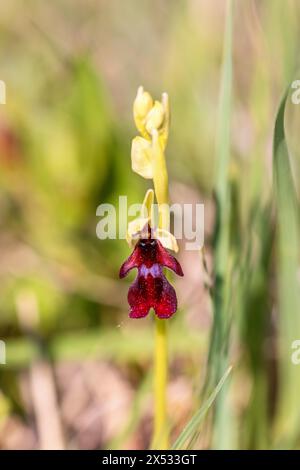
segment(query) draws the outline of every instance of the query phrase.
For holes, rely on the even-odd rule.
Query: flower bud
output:
[[[152,156],[152,150],[150,141],[147,140],[139,136],[138,136],[133,139],[132,143],[131,154],[132,170],[141,176],[147,179],[153,179]]]
[[[159,101],[155,101],[154,105],[147,115],[145,123],[146,129],[149,134],[151,134],[154,129],[158,130],[162,125],[164,121],[165,115],[164,107],[163,106]]]
[[[134,115],[140,119],[144,119],[147,115],[151,109],[153,105],[153,100],[150,94],[149,93],[144,91],[143,87],[139,87],[136,98],[134,102]]]

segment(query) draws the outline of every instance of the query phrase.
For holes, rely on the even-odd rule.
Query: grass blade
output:
[[[228,180],[230,157],[230,131],[232,95],[232,39],[233,5],[232,0],[228,0],[227,4],[225,32],[224,37],[223,67],[221,81],[216,152],[217,166],[215,195],[216,193],[217,217],[214,248],[215,254],[215,286],[213,292],[213,300],[214,316],[207,369],[208,373],[205,388],[206,397],[219,381],[222,373],[228,366],[228,346],[230,331],[230,319],[231,311],[228,303],[229,295],[230,273],[228,268],[229,264],[230,208],[230,185]],[[224,387],[216,403],[216,413],[214,419],[214,427],[213,446],[218,449],[231,446],[231,433],[227,425],[232,421],[227,414],[231,412],[226,401],[227,391]],[[224,434],[224,426],[227,426]]]
[[[182,449],[184,445],[187,440],[192,438],[194,434],[198,432],[200,424],[208,411],[214,402],[217,396],[221,390],[232,369],[231,365],[224,374],[219,382],[211,394],[200,409],[192,418],[183,430],[179,436],[176,440],[171,449]]]
[[[293,436],[299,435],[299,403],[300,375],[291,359],[293,341],[300,338],[300,296],[299,283],[297,276],[299,259],[299,209],[285,132],[285,112],[289,94],[287,89],[279,107],[276,118],[273,145],[273,155],[275,198],[277,214],[277,235],[276,239],[277,261],[277,270],[279,301],[279,316],[278,320],[279,326],[278,330],[279,336],[279,371],[280,381],[278,409],[275,431],[276,439],[284,439],[286,448],[292,445]]]

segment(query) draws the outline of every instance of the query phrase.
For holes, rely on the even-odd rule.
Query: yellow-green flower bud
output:
[[[131,152],[132,170],[141,176],[147,179],[153,179],[152,156],[152,147],[150,141],[140,136],[138,136],[133,139],[132,144]]]
[[[140,119],[145,119],[147,115],[153,106],[153,100],[150,94],[149,93],[144,91],[143,87],[139,87],[136,98],[134,102],[134,106],[133,108],[135,116],[139,118]]]
[[[157,101],[155,101],[154,105],[147,115],[145,122],[146,129],[149,134],[151,134],[153,130],[159,130],[161,127],[164,121],[165,115],[165,111],[163,106],[161,102]]]
[[[144,138],[150,140],[150,137],[145,127],[145,120],[149,112],[153,106],[153,100],[150,94],[144,91],[142,85],[138,90],[136,98],[134,102],[133,109],[133,113],[136,126],[139,131]]]

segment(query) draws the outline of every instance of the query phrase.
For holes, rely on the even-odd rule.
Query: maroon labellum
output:
[[[132,318],[141,318],[146,316],[149,312],[150,308],[154,309],[157,316],[162,319],[168,318],[176,312],[177,308],[177,299],[175,291],[164,275],[163,271],[163,267],[173,270],[178,276],[183,276],[183,272],[179,263],[162,245],[160,241],[151,237],[151,230],[149,227],[148,234],[148,238],[143,238],[138,241],[132,253],[126,261],[121,265],[119,276],[123,278],[134,268],[138,269],[137,277],[129,289],[128,296],[128,301],[131,308],[129,315]]]

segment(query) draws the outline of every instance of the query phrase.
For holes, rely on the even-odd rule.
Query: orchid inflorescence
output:
[[[131,158],[133,171],[145,178],[153,180],[154,188],[147,191],[141,209],[140,216],[129,223],[126,237],[129,244],[134,249],[131,255],[122,265],[120,271],[120,278],[126,276],[131,269],[138,268],[138,274],[128,293],[128,300],[130,307],[129,317],[134,318],[141,318],[146,316],[152,307],[160,319],[169,318],[177,309],[177,300],[175,291],[166,278],[163,272],[163,267],[173,270],[178,276],[183,276],[183,272],[179,263],[167,250],[178,251],[176,239],[169,231],[170,218],[168,200],[168,178],[164,153],[167,142],[169,129],[169,106],[168,95],[164,93],[161,101],[153,101],[151,95],[140,87],[134,102],[133,111],[136,126],[141,135],[134,138],[132,143]],[[153,205],[155,196],[157,201],[159,214],[157,227],[154,220]]]

